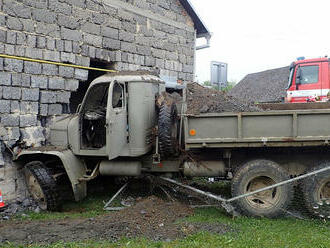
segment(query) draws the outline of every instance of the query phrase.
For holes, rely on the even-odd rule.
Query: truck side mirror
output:
[[[296,77],[296,89],[298,89],[298,87],[301,83],[302,73],[301,74],[301,69],[302,68],[298,67]]]

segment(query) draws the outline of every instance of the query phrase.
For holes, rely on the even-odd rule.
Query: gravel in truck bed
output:
[[[257,107],[253,104],[245,102],[228,95],[224,92],[213,89],[207,88],[197,83],[187,83],[187,113],[190,114],[211,113],[232,112],[258,112],[263,111]]]
[[[251,74],[249,74],[242,79],[233,89],[229,91],[229,95],[244,101],[255,103],[272,102],[281,102],[282,98],[286,96],[286,88],[288,83],[289,73],[289,67],[284,67],[280,68],[274,69]]]

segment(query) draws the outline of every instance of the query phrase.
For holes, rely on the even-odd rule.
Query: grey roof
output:
[[[194,23],[196,31],[197,31],[197,37],[204,37],[211,36],[211,34],[206,26],[196,12],[189,0],[179,0],[189,15],[192,19]]]
[[[249,74],[242,79],[228,94],[234,97],[243,100],[250,102],[278,102],[282,100],[282,98],[286,96],[286,88],[288,83],[289,71],[289,66],[280,68]]]

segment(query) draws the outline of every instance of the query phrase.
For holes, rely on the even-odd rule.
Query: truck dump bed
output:
[[[312,110],[282,110],[259,112],[231,113],[189,115],[185,116],[185,141],[187,149],[207,147],[220,148],[251,147],[292,147],[328,145],[330,137],[330,109],[316,109]]]

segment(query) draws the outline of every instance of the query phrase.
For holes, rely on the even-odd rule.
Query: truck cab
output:
[[[286,102],[297,102],[320,101],[327,101],[327,95],[330,89],[329,64],[329,58],[319,58],[317,59],[305,59],[294,62],[290,66],[290,73],[288,85],[287,89],[287,93]]]

